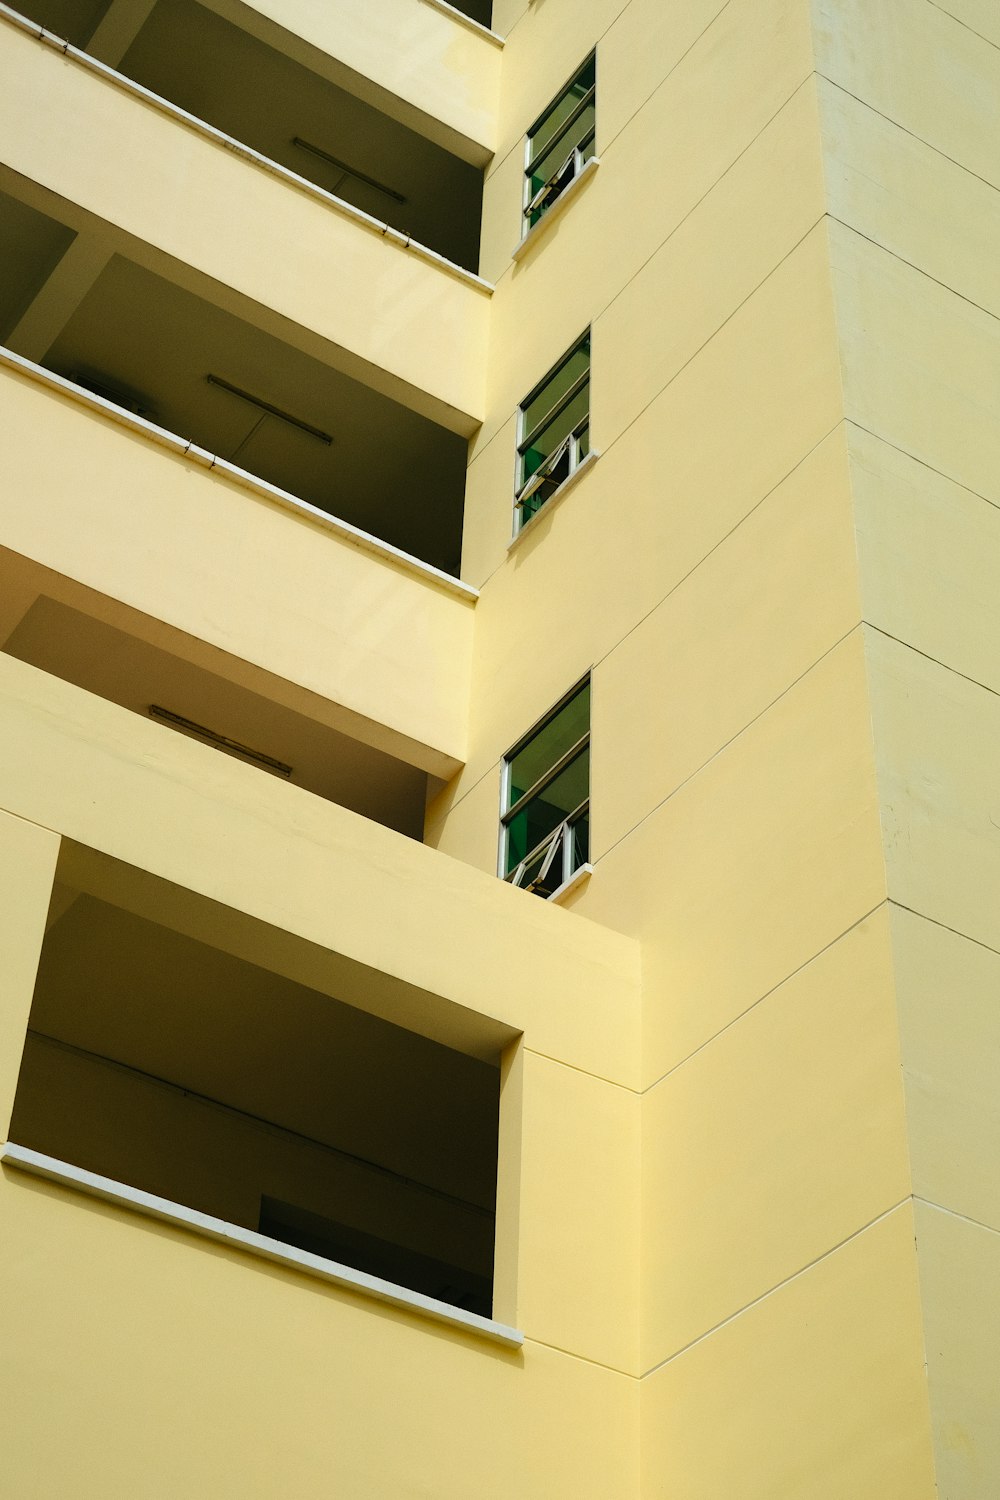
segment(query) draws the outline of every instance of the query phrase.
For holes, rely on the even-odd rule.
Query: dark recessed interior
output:
[[[83,1168],[481,1314],[491,1311],[500,1070],[85,894],[57,886],[36,985],[11,1124],[12,1141]]]
[[[123,256],[112,255],[43,352],[23,339],[22,317],[75,236],[58,220],[0,191],[0,247],[8,273],[0,281],[0,339],[15,350],[315,506],[447,572],[459,573],[467,450],[466,440],[388,397]]]
[[[0,645],[3,652],[155,722],[163,735],[181,734],[271,776],[340,805],[417,840],[422,838],[428,776],[417,768],[254,691],[232,677],[226,677],[41,593]],[[4,553],[0,552],[0,592],[9,578],[14,590],[18,583]]]
[[[194,0],[157,0],[150,11],[135,3],[136,22],[130,27],[127,6],[118,0],[115,25],[110,25],[106,0],[18,0],[20,10],[151,91],[467,269],[478,269],[483,177],[481,171],[294,58]],[[478,21],[491,7],[472,0],[458,7]],[[261,25],[251,12],[247,24]]]
[[[448,0],[453,4],[454,8],[462,12],[483,26],[491,27],[492,23],[493,0]]]

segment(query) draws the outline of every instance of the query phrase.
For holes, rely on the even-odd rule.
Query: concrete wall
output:
[[[1000,162],[996,149],[1000,64],[995,10],[971,3],[937,6],[913,0],[871,7],[845,0],[817,4],[817,61],[849,445],[893,949],[937,1482],[942,1496],[973,1500],[1000,1488],[995,1411],[986,1393],[997,1388],[995,1343],[982,1333],[995,1319],[1000,1214],[991,1183],[998,1144],[995,1099],[1000,1043],[994,1007],[1000,934],[996,916],[1000,853],[994,770],[1000,665],[996,582],[1000,551],[1000,455],[994,414],[1000,383],[1000,280],[994,248],[1000,228]]]
[[[824,1500],[990,1496],[1000,1483],[990,1391],[996,1384],[995,1006],[998,850],[993,788],[996,735],[996,310],[996,22],[978,0],[681,0],[498,0],[494,22],[507,41],[484,215],[484,274],[496,282],[486,351],[483,293],[404,270],[374,316],[366,287],[394,246],[357,250],[354,307],[301,302],[317,271],[292,256],[279,310],[405,382],[472,429],[463,576],[477,588],[464,764],[429,808],[426,849],[11,660],[0,660],[1,833],[29,872],[14,888],[0,1074],[9,1110],[55,857],[67,883],[479,1057],[503,1051],[496,1312],[527,1334],[522,1356],[328,1290],[8,1171],[2,1183],[11,1298],[9,1405],[46,1387],[44,1466],[32,1415],[7,1450],[21,1491],[345,1495]],[[126,117],[163,142],[161,180],[138,193],[113,156],[66,160],[45,128],[19,161],[160,251],[257,296],[270,268],[206,208],[160,223],[188,163],[198,193],[230,170],[265,220],[272,188],[112,89],[19,37],[26,68],[79,95],[90,130],[120,136]],[[500,764],[505,751],[586,670],[593,674],[593,873],[560,911],[495,879]],[[593,329],[593,465],[509,550],[517,403],[588,325]],[[599,167],[519,257],[523,131],[597,46]],[[162,584],[143,566],[132,603],[167,610]],[[356,22],[339,55],[369,56],[368,22]],[[340,253],[309,209],[298,237]],[[291,214],[283,198],[268,227],[283,248]],[[377,666],[374,697],[395,698],[390,669]]]
[[[641,938],[644,970],[642,1324],[643,1479],[649,1495],[933,1495],[935,1486],[921,1299],[932,1271],[913,1249],[923,1233],[907,1013],[895,896],[937,859],[938,918],[981,940],[997,883],[985,767],[987,692],[961,682],[931,708],[933,663],[915,657],[898,689],[894,616],[921,623],[919,649],[935,657],[931,634],[951,637],[954,664],[980,682],[996,647],[978,621],[991,600],[993,436],[986,409],[996,385],[992,282],[995,48],[925,0],[896,4],[573,5],[501,6],[497,23],[507,34],[498,159],[487,182],[483,264],[496,286],[486,422],[471,451],[465,575],[480,586],[468,764],[431,809],[429,829],[439,846],[489,870],[495,858],[502,753],[586,669],[593,674],[593,878],[567,899],[576,911]],[[592,437],[599,461],[508,553],[517,402],[588,323],[593,332]],[[599,167],[578,196],[517,260],[523,130],[597,43]],[[921,786],[926,761],[943,766],[926,792],[953,807],[954,841],[944,848]],[[979,1113],[974,1159],[986,1163],[989,1129]],[[952,1351],[938,1380],[958,1400]]]
[[[321,1482],[359,1500],[379,1490],[466,1498],[470,1474],[485,1474],[484,1491],[602,1499],[637,1494],[638,960],[630,940],[520,894],[437,853],[228,759],[10,658],[2,658],[5,871],[18,870],[8,901],[2,1050],[3,1112],[9,1114],[60,837],[64,882],[441,1041],[482,1055],[524,1035],[501,1109],[497,1316],[524,1326],[530,1353],[505,1353],[470,1336],[317,1284],[6,1169],[3,1176],[6,1408],[26,1414],[5,1440],[5,1462],[15,1490],[97,1496],[138,1487],[151,1496],[210,1488],[219,1496],[297,1492]],[[37,1420],[64,1434],[41,1454]],[[376,1422],[378,1444],[357,1441]]]

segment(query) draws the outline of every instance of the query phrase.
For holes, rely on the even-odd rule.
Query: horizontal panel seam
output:
[[[889,904],[889,898],[885,897],[851,923],[847,927],[753,1001],[740,1013],[662,1075],[641,1090],[643,1096],[649,1094],[712,1045],[721,1037],[738,1025],[761,1005],[808,968],[851,933],[874,916]]]
[[[770,1298],[776,1295],[861,1236],[912,1202],[912,1195],[908,1194],[824,1252],[777,1283],[759,1296],[755,1298],[644,1372],[640,1379],[646,1379],[654,1375],[689,1351]]]
[[[936,0],[928,0],[929,3],[960,26],[996,50],[1000,50],[1000,46],[990,38],[977,30]]]
[[[848,426],[853,427],[862,432],[959,488],[966,493],[996,509],[1000,509],[1000,502],[996,501],[976,490],[946,471],[938,468],[916,454],[912,450],[894,442],[884,434],[866,426],[855,417],[845,416],[844,420]],[[855,455],[850,454],[852,462],[860,462]]]
[[[600,856],[591,858],[596,872],[602,861],[622,843],[630,837],[647,821],[657,813],[692,781],[700,775],[739,740],[815,670],[824,661],[854,635],[861,631],[864,623],[860,620],[825,650],[772,700],[761,709],[734,734],[714,750],[708,758],[688,774],[631,827],[618,837]]]
[[[817,69],[816,76],[846,96],[851,98],[864,107],[952,164],[996,191],[1000,190],[1000,186],[949,154],[892,116],[888,115],[867,100],[854,93],[843,84]]]
[[[889,907],[894,907],[942,929],[995,955],[1000,958],[1000,949],[995,948],[981,939],[954,927],[927,913],[912,907],[894,897],[888,896]]]
[[[981,304],[933,274],[915,262],[908,259],[897,250],[861,230],[858,226],[840,218],[833,214],[829,214],[830,220],[900,263],[906,266],[965,303],[981,312],[995,321],[1000,321],[1000,314]],[[846,273],[845,267],[837,267],[842,273]]]
[[[924,659],[962,680],[985,691],[993,696],[1000,697],[1000,690],[977,679],[923,650],[911,642],[898,636],[865,618],[862,622],[867,628],[884,637],[891,640]]]
[[[913,1194],[914,1201],[943,1214],[983,1230],[994,1235],[1000,1236],[1000,1229],[983,1221],[916,1194]]]
[[[595,1081],[617,1089],[636,1098],[640,1098],[643,1090],[635,1088],[620,1081],[570,1062],[565,1059],[547,1053],[536,1048],[525,1045],[525,1053],[582,1075]]]
[[[561,1345],[540,1339],[525,1332],[524,1337],[525,1351],[529,1345],[538,1346],[572,1359],[603,1369],[611,1373],[631,1381],[638,1381],[639,1377],[637,1373],[625,1370],[577,1351],[568,1349]]]

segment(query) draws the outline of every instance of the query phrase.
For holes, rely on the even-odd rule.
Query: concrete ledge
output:
[[[308,1252],[16,1144],[9,1141],[0,1147],[0,1163],[198,1234],[351,1291],[517,1350],[525,1339],[520,1331]]]
[[[139,415],[131,412],[26,358],[0,344],[0,368],[6,366],[96,412],[203,467],[225,476],[241,486],[316,523],[320,529],[331,532],[360,550],[368,552],[458,597],[474,603],[479,596],[479,590],[457,578],[255,475]]]
[[[601,456],[601,450],[592,449],[558,488],[552,496],[529,519],[512,538],[508,544],[507,551],[512,551],[531,530],[543,515],[548,515],[555,506],[594,465]]]
[[[1,801],[8,812],[63,835],[59,878],[62,882],[472,1056],[490,1060],[523,1033],[532,1049],[632,1089],[640,1076],[640,947],[634,940],[548,901],[529,899],[492,874],[474,868],[16,659],[0,652],[0,761],[5,766]]]
[[[112,83],[118,88],[152,105],[181,123],[285,181],[294,188],[316,197],[335,211],[402,248],[415,254],[490,296],[494,286],[481,277],[324,189],[317,184],[275,161],[148,89],[30,20],[5,4],[0,3],[0,17]]]
[[[512,251],[512,259],[516,262],[521,260],[542,238],[544,230],[561,215],[570,201],[575,198],[584,185],[592,179],[601,162],[601,157],[595,156],[587,161],[574,179],[564,190],[542,217],[526,233]]]

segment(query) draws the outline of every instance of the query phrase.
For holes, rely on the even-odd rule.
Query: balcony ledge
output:
[[[291,170],[283,166],[135,82],[0,1],[0,19],[51,47],[121,90],[143,101],[203,136],[319,201],[368,231],[374,233],[488,296],[493,296],[494,285],[397,230],[356,208]]]
[[[421,578],[472,604],[479,598],[479,591],[451,575],[334,516],[138,415],[130,412],[0,345],[0,367],[6,366],[100,414],[203,467],[221,473],[241,486],[309,520],[354,546]]]
[[[447,1325],[462,1333],[472,1334],[515,1350],[521,1348],[525,1339],[522,1332],[409,1289],[200,1212],[8,1141],[0,1147],[0,1163],[198,1234],[236,1250],[243,1251],[342,1288]]]

